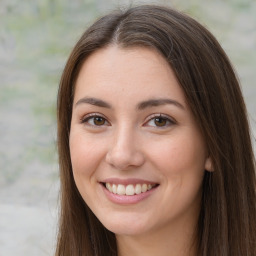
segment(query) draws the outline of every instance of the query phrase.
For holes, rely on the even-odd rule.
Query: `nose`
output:
[[[115,169],[120,170],[126,170],[131,168],[135,168],[140,166],[144,164],[145,159],[142,151],[138,141],[134,133],[125,129],[123,129],[118,131],[117,132],[114,136],[113,134],[113,139],[108,151],[106,155],[106,162],[114,167]]]

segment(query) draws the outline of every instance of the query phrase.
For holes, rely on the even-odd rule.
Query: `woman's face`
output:
[[[175,225],[181,225],[185,227],[196,221],[200,207],[202,178],[206,169],[210,169],[211,164],[207,154],[206,146],[197,125],[187,104],[182,90],[172,70],[162,56],[152,49],[139,47],[123,49],[113,45],[93,53],[83,64],[76,83],[70,137],[70,149],[74,178],[78,189],[87,204],[106,228],[117,234],[130,235],[149,234],[154,231],[170,229]]]

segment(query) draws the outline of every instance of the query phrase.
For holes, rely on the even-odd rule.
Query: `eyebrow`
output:
[[[161,98],[159,99],[151,99],[144,101],[140,102],[137,106],[138,111],[139,110],[143,110],[150,107],[155,107],[163,105],[170,104],[175,106],[179,108],[184,110],[185,108],[182,104],[175,100],[166,98]],[[112,107],[110,104],[100,99],[88,97],[83,97],[85,98],[82,98],[76,102],[75,106],[82,104],[89,104],[94,105],[100,107],[111,109]]]
[[[108,108],[112,108],[110,104],[102,100],[95,98],[83,97],[85,98],[82,98],[76,102],[75,106],[79,105],[84,103],[94,105],[99,107]]]
[[[149,107],[154,107],[169,104],[174,105],[179,108],[184,110],[185,108],[182,104],[175,100],[166,98],[161,98],[163,99],[150,99],[146,101],[144,101],[138,104],[137,108],[138,110],[142,110]]]

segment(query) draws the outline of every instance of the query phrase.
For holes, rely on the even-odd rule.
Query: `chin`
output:
[[[125,218],[121,217],[123,218],[115,218],[108,220],[104,220],[100,222],[110,231],[117,235],[139,235],[144,233],[148,231],[149,226],[144,223],[140,223],[137,218],[134,219],[130,217],[129,218]]]

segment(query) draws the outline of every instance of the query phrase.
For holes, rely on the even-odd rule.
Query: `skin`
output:
[[[211,161],[208,155],[207,148],[187,103],[183,92],[172,70],[163,57],[152,49],[139,47],[124,49],[112,45],[95,52],[86,60],[81,69],[76,83],[70,137],[70,152],[75,182],[84,200],[105,227],[116,234],[119,255],[195,255],[196,228],[200,207],[202,181],[205,170],[211,171]],[[132,178],[143,179],[159,184],[157,188],[146,198],[134,204],[120,204],[110,201],[104,192],[101,182],[110,178],[117,178],[123,180]],[[147,104],[138,110],[138,104],[154,99],[170,99],[174,101],[154,106]],[[85,99],[94,98],[105,102],[89,101]],[[161,114],[160,122],[155,118]],[[101,116],[98,120],[93,115]]]

